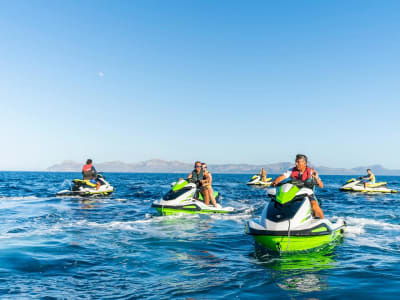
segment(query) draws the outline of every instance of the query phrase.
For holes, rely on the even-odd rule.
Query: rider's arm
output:
[[[186,181],[191,182],[192,182],[192,173],[191,173],[187,176]]]
[[[314,177],[315,182],[316,184],[319,188],[323,188],[324,185],[323,184],[322,180],[317,176],[318,177]]]
[[[94,166],[92,166],[91,173],[92,171],[92,175],[95,179],[97,176],[97,172]]]
[[[315,183],[319,188],[323,188],[323,186],[324,186],[322,181],[319,176],[317,171],[313,168],[312,171],[312,177]]]
[[[285,174],[283,174],[281,175],[275,179],[272,183],[272,185],[275,185],[279,183],[287,178]]]

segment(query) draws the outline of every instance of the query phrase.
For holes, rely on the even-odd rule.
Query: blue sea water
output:
[[[251,175],[230,175],[214,174],[214,189],[222,193],[223,205],[236,207],[240,211],[232,215],[197,215],[157,216],[150,204],[169,190],[170,183],[178,178],[180,174],[104,174],[116,190],[112,197],[101,199],[54,197],[57,191],[68,188],[74,178],[81,176],[76,173],[11,172],[0,172],[0,298],[87,299],[134,299],[138,298],[159,299],[175,298],[180,299],[276,299],[280,298],[346,299],[353,298],[376,299],[397,299],[400,295],[400,194],[355,194],[339,192],[338,188],[347,180],[347,176],[321,176],[326,188],[317,191],[318,198],[322,200],[325,217],[334,220],[342,216],[348,224],[343,242],[332,251],[282,257],[265,256],[261,258],[256,256],[252,237],[244,234],[245,221],[260,215],[263,207],[268,201],[265,189],[245,186]],[[400,177],[377,176],[378,181],[387,181],[392,188],[400,189]]]

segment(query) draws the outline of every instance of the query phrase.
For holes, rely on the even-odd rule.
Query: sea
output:
[[[70,187],[73,179],[82,177],[79,173],[19,172],[0,172],[0,299],[400,299],[400,194],[369,194],[340,192],[338,188],[348,180],[349,176],[321,176],[325,187],[316,191],[326,218],[334,221],[342,217],[348,224],[342,241],[332,250],[282,256],[256,254],[253,237],[244,234],[245,221],[259,217],[268,200],[266,189],[245,185],[253,174],[213,174],[213,189],[220,192],[223,206],[234,206],[238,211],[230,215],[193,215],[159,216],[151,206],[153,201],[161,198],[170,188],[170,183],[187,174],[104,173],[105,178],[117,189],[113,195],[106,198],[88,199],[76,197],[56,197],[56,192]],[[400,177],[377,176],[377,181],[386,181],[389,187],[400,190]]]

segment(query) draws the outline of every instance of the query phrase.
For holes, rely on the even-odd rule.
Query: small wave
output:
[[[34,196],[11,196],[7,197],[5,196],[1,196],[0,199],[0,201],[15,200],[36,200],[41,199],[39,200],[50,199],[48,198],[42,198]]]
[[[380,229],[387,230],[393,230],[400,231],[400,225],[388,223],[383,221],[380,221],[375,219],[361,218],[351,217],[347,217],[346,220],[348,227],[356,226],[360,226],[365,227],[365,226],[376,227]]]

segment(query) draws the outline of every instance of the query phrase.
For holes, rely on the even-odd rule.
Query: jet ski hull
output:
[[[103,196],[108,196],[112,194],[114,190],[115,189],[110,189],[106,191],[75,191],[67,190],[61,191],[56,194],[56,196],[77,196],[84,197]]]
[[[95,197],[108,196],[114,192],[114,187],[109,184],[101,174],[98,174],[97,179],[99,186],[86,180],[74,179],[73,181],[73,185],[70,190],[64,190],[57,193],[56,196],[70,196],[91,197]]]
[[[345,184],[338,189],[341,191],[350,192],[371,193],[395,193],[399,192],[397,190],[391,189],[386,186],[386,182],[382,182],[373,184],[367,184],[367,187],[364,187],[364,183],[359,180],[351,179]]]
[[[353,187],[345,188],[347,187],[343,187],[339,189],[340,191],[351,192],[371,193],[396,193],[399,191],[395,190],[386,188],[369,188],[367,187],[366,189],[359,187]]]
[[[277,189],[269,189],[268,194],[271,200],[264,208],[260,219],[247,221],[245,229],[246,234],[252,235],[255,241],[256,247],[261,248],[267,252],[280,254],[285,253],[307,252],[311,250],[315,250],[332,244],[342,237],[346,224],[344,220],[340,218],[335,223],[331,223],[328,219],[315,218],[312,213],[311,201],[317,200],[312,189],[305,187],[304,182],[292,181],[295,184],[289,183],[285,183]]]
[[[246,228],[246,233],[252,235],[258,247],[261,247],[269,252],[281,254],[284,253],[305,252],[322,248],[333,244],[342,238],[343,236],[345,225],[344,225],[334,230],[323,232],[307,233],[295,232],[297,231],[289,232],[281,232],[277,233],[260,230],[255,230],[248,226]]]
[[[234,208],[230,207],[223,207],[217,203],[217,207],[210,205],[206,205],[202,200],[202,196],[196,185],[183,180],[171,184],[172,188],[169,192],[164,195],[162,199],[153,202],[152,207],[155,208],[160,215],[169,215],[185,213],[190,214],[196,214],[200,213],[204,214],[217,213],[230,213],[234,211]],[[217,202],[219,198],[219,193],[214,191],[214,196]]]
[[[196,214],[200,213],[205,214],[216,213],[220,213],[224,214],[233,212],[233,209],[229,207],[228,208],[224,208],[222,207],[216,208],[213,206],[208,206],[207,208],[201,207],[200,206],[195,204],[191,204],[179,206],[171,206],[152,203],[152,207],[156,209],[159,214],[164,216],[184,213],[191,214]]]
[[[270,186],[272,183],[272,178],[267,178],[267,181],[261,181],[261,177],[258,175],[254,175],[250,181],[246,183],[248,184],[246,185],[263,186]]]

